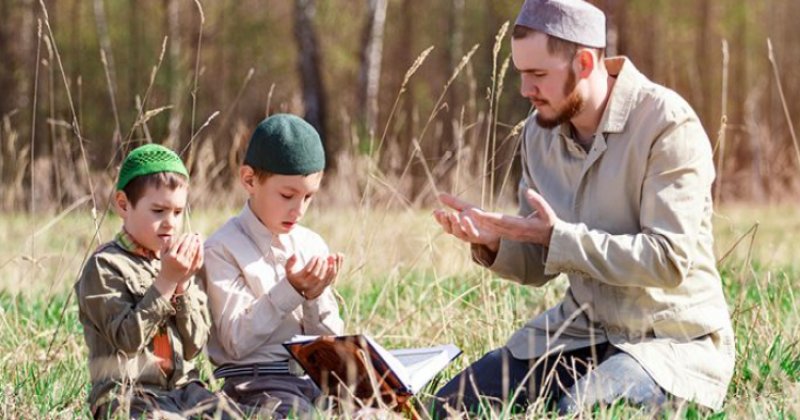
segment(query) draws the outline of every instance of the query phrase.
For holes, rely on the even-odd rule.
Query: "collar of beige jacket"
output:
[[[604,61],[609,73],[609,74],[617,79],[612,91],[605,111],[602,118],[598,131],[602,133],[619,133],[623,131],[643,81],[643,75],[639,72],[628,58],[621,56],[608,58]]]

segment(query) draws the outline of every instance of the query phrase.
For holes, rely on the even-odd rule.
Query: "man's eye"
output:
[[[175,213],[173,214],[177,215],[181,215],[183,212],[183,210],[177,210],[173,212]]]
[[[162,209],[153,209],[152,211],[157,214],[159,214],[163,213],[164,210]]]
[[[285,199],[291,199],[292,197],[292,195],[283,194],[279,194]]]

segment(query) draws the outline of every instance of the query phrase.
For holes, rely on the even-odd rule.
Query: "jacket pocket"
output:
[[[671,338],[681,342],[687,342],[730,326],[730,317],[726,308],[707,304],[699,304],[691,306],[676,307],[660,311],[652,315],[652,322],[654,333],[657,338]]]

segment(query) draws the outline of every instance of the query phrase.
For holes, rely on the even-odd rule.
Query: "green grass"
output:
[[[336,285],[348,331],[370,333],[389,348],[454,342],[464,350],[464,355],[428,386],[425,393],[433,393],[445,380],[487,351],[503,344],[513,331],[536,314],[559,300],[565,286],[563,279],[537,290],[495,278],[470,262],[466,247],[441,234],[428,213],[362,214],[341,210],[310,214],[305,222],[326,237],[332,249],[344,252],[348,258],[343,275]],[[89,417],[84,403],[88,390],[86,352],[71,287],[87,249],[93,249],[93,221],[85,214],[71,214],[38,236],[31,247],[30,236],[53,218],[4,215],[0,220],[0,242],[16,245],[0,251],[0,418]],[[800,219],[789,209],[764,209],[724,208],[715,220],[718,255],[722,256],[761,219],[752,248],[747,235],[720,267],[737,338],[736,368],[723,411],[713,414],[689,404],[661,414],[662,418],[798,418],[800,414],[800,323],[797,250]],[[594,416],[601,419],[646,418],[651,414],[637,408],[620,404],[595,410]],[[196,213],[192,221],[194,228],[207,235],[236,210]],[[101,226],[100,239],[107,240],[119,226],[119,220],[111,217]],[[540,406],[533,406],[520,417],[553,417]],[[211,366],[203,357],[198,364],[205,379],[210,376]],[[359,221],[343,229],[340,220]]]

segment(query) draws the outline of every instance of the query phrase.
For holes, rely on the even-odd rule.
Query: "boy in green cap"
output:
[[[179,233],[188,194],[188,173],[181,160],[173,151],[159,145],[149,144],[131,151],[121,166],[113,202],[123,221],[122,229],[113,240],[100,246],[88,260],[75,287],[84,337],[89,350],[89,368],[92,385],[88,400],[94,418],[128,415],[137,418],[145,414],[159,416],[215,413],[219,400],[199,382],[198,372],[190,360],[199,354],[207,340],[209,325],[206,297],[192,279],[203,262],[203,250],[200,237],[197,233]]]
[[[343,325],[331,287],[342,263],[342,254],[331,255],[321,236],[298,224],[319,188],[325,165],[324,151],[320,137],[310,124],[293,115],[277,114],[260,123],[251,137],[240,173],[240,180],[250,198],[239,214],[232,218],[205,242],[205,283],[213,325],[207,349],[211,362],[217,366],[215,377],[226,379],[222,390],[246,411],[260,410],[282,418],[292,414],[303,416],[311,414],[320,391],[293,361],[282,344],[298,334],[317,335],[338,335],[343,333]]]

